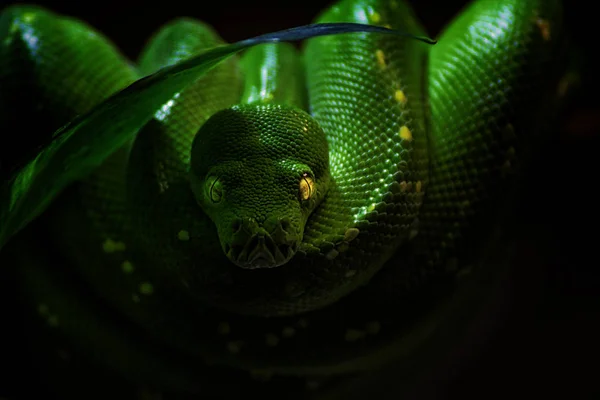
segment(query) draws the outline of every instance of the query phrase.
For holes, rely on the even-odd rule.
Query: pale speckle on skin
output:
[[[408,127],[406,126],[402,126],[399,131],[399,133],[400,137],[404,140],[410,141],[413,139],[412,134],[412,133]]]
[[[394,96],[395,100],[403,105],[406,104],[407,100],[407,98],[405,94],[402,90],[396,90],[394,94]]]
[[[419,193],[421,192],[422,187],[422,183],[421,181],[417,181],[415,187],[416,192]]]
[[[356,270],[350,270],[345,273],[345,277],[349,278],[355,275],[356,274]]]
[[[107,238],[103,244],[103,251],[107,253],[114,253],[116,252],[123,251],[127,248],[126,247],[124,242],[116,241],[113,240],[109,238]]]
[[[145,295],[149,295],[153,294],[154,290],[153,286],[151,283],[147,282],[144,282],[139,285],[139,289],[140,293]]]
[[[122,271],[126,274],[130,274],[133,273],[134,269],[134,268],[133,264],[129,261],[127,261],[127,260],[123,262],[121,266],[122,267]]]
[[[231,332],[231,328],[229,324],[226,322],[221,322],[218,324],[217,331],[218,333],[222,335],[226,335],[230,333]]]
[[[295,334],[295,330],[293,327],[287,326],[282,329],[282,337],[287,338],[293,337]]]
[[[241,341],[232,341],[227,343],[227,348],[230,353],[235,354],[239,353],[243,344],[243,342]]]
[[[399,183],[401,191],[404,192],[408,190],[408,183],[406,181],[402,181]]]
[[[371,22],[375,24],[379,23],[381,21],[381,17],[380,14],[374,11],[372,11],[369,17]]]
[[[346,230],[344,234],[344,241],[350,242],[356,238],[359,234],[360,233],[359,229],[355,228],[350,228]]]
[[[339,254],[339,252],[335,249],[331,249],[325,256],[328,260],[332,260],[336,258]]]
[[[33,23],[36,19],[36,14],[32,12],[25,12],[22,14],[22,18],[25,23],[29,24]]]
[[[132,301],[135,303],[139,303],[140,301],[140,297],[136,294],[132,294]]]
[[[345,334],[345,340],[348,342],[353,342],[363,338],[365,336],[365,332],[357,329],[348,329]]]
[[[381,326],[379,322],[380,321],[371,321],[367,323],[365,327],[366,333],[374,335],[380,332]]]
[[[377,61],[377,62],[381,67],[385,67],[386,65],[385,56],[384,52],[380,49],[377,49],[379,50],[376,50],[375,54]]]
[[[274,347],[278,345],[279,341],[279,337],[276,335],[272,333],[269,333],[265,335],[265,342],[267,346]]]
[[[189,233],[189,232],[185,230],[180,230],[178,234],[178,239],[181,241],[189,241],[190,238]]]

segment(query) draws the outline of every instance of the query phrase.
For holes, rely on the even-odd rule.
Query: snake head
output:
[[[294,255],[302,242],[305,226],[310,215],[325,196],[330,181],[328,146],[324,133],[317,123],[305,112],[290,106],[274,105],[251,105],[236,106],[216,113],[202,126],[196,135],[192,147],[190,177],[191,187],[198,204],[215,224],[223,252],[236,265],[247,269],[276,267],[287,263]]]

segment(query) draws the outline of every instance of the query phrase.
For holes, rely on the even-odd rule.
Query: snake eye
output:
[[[223,196],[223,191],[222,184],[219,179],[218,177],[212,177],[208,179],[207,184],[209,195],[210,198],[213,203],[217,203],[220,202]]]
[[[303,173],[299,183],[299,194],[300,200],[305,201],[310,199],[314,193],[314,181],[312,177],[307,173]]]

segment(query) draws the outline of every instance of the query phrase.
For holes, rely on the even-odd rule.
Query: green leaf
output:
[[[36,157],[12,175],[11,179],[0,187],[0,250],[10,238],[43,212],[66,186],[89,174],[117,149],[133,138],[138,130],[153,117],[156,111],[175,94],[191,84],[216,65],[242,50],[258,44],[283,41],[294,41],[327,35],[357,32],[374,32],[405,36],[428,43],[433,44],[434,40],[376,26],[347,23],[329,23],[308,25],[263,35],[228,45],[216,47],[190,59],[166,68],[139,80],[104,101],[87,113],[78,117],[54,133],[52,141],[40,151]]]

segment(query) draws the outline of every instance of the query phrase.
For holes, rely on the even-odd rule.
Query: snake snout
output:
[[[268,219],[265,223],[260,225],[253,219],[237,219],[232,224],[232,229],[233,233],[231,245],[226,246],[226,256],[237,265],[246,269],[269,268],[281,266],[291,259],[297,250],[298,244],[295,236],[289,233],[291,222],[286,218],[275,219]]]

